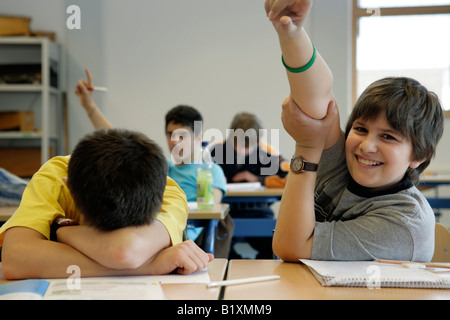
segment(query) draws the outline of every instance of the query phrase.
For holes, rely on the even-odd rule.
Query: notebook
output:
[[[450,274],[447,268],[446,272],[432,272],[426,269],[413,269],[405,268],[401,265],[385,264],[372,261],[322,261],[302,259],[300,261],[308,267],[316,278],[323,286],[362,287],[375,288],[386,287],[409,288],[423,288],[450,289]]]

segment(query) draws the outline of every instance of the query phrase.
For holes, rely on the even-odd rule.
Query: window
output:
[[[439,96],[443,107],[446,111],[446,115],[450,117],[450,0],[353,0],[353,54],[353,103],[370,83],[386,76],[408,76],[416,79]]]

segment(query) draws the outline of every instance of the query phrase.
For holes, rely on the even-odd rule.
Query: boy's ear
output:
[[[62,180],[65,185],[68,186],[67,183],[68,185],[68,181],[67,177],[62,177]]]
[[[421,164],[427,160],[426,157],[425,159],[419,160],[415,160],[411,161],[411,162],[409,166],[410,168],[414,169],[418,168]]]

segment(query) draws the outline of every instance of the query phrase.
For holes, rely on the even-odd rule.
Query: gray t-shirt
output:
[[[329,149],[324,151],[319,164],[315,192],[315,200],[316,226],[314,232],[312,259],[319,260],[363,260],[386,259],[427,262],[431,260],[434,250],[434,239],[435,219],[434,214],[426,199],[418,189],[412,184],[407,176],[394,188],[380,192],[373,192],[368,188],[358,185],[351,177],[346,166],[344,133],[336,145]]]

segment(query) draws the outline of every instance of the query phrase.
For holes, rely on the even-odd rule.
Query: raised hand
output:
[[[301,29],[308,14],[310,10],[312,4],[312,0],[266,0],[265,5],[266,14],[272,22],[277,32],[293,32]]]
[[[87,82],[83,79],[79,80],[75,89],[75,94],[79,97],[81,105],[86,109],[86,113],[87,112],[89,116],[91,113],[95,108],[95,104],[92,98],[93,84],[92,76],[91,75],[89,69],[86,68],[85,70],[87,78]]]

